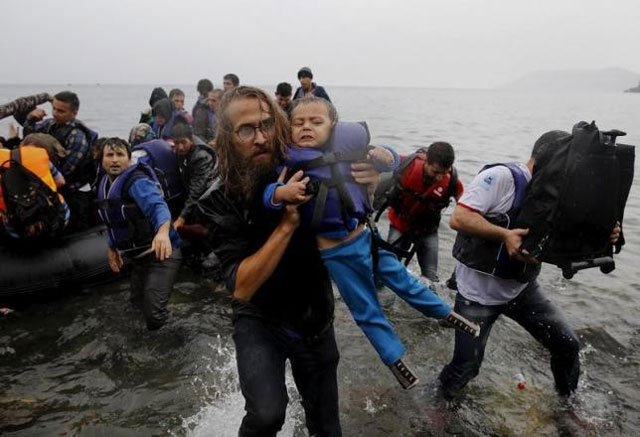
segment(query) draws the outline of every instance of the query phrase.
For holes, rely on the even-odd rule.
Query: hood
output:
[[[160,87],[155,87],[157,88],[154,88],[149,99],[149,104],[152,108],[155,104],[155,103],[162,99],[168,98],[168,96],[164,89]]]

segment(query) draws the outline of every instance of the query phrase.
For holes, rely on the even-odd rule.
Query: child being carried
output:
[[[351,174],[350,163],[369,159],[378,171],[393,171],[399,165],[399,157],[392,149],[381,147],[369,148],[369,133],[365,124],[338,122],[335,107],[328,101],[315,97],[306,97],[295,102],[291,116],[293,145],[288,148],[285,166],[278,183],[268,185],[264,191],[263,202],[266,209],[280,209],[286,204],[300,205],[302,225],[310,227],[315,232],[322,259],[357,324],[361,328],[384,362],[405,389],[413,388],[419,381],[403,360],[405,347],[385,316],[378,301],[374,277],[374,256],[377,276],[388,288],[426,316],[446,320],[458,329],[477,337],[480,326],[465,319],[453,311],[451,307],[408,271],[395,255],[379,248],[372,256],[371,232],[364,226],[371,209],[367,186],[356,183]],[[288,171],[292,176],[285,184],[284,175]]]

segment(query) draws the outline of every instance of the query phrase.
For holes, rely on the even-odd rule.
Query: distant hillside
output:
[[[636,93],[640,93],[640,81],[638,85],[638,86],[630,88],[624,91],[627,92]]]
[[[560,91],[581,92],[623,92],[637,84],[640,80],[640,74],[627,70],[616,68],[608,68],[596,70],[574,70],[540,71],[530,73],[514,81],[508,83],[500,87],[501,89],[531,91],[545,91],[556,92]]]

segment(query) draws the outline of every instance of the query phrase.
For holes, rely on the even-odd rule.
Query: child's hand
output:
[[[305,194],[306,190],[306,186],[309,181],[309,177],[304,177],[304,171],[300,170],[294,174],[285,185],[277,187],[274,194],[274,200],[277,204],[283,202],[287,204],[298,205],[310,200],[311,196]],[[283,182],[286,175],[286,168],[281,173],[278,179],[279,182]]]
[[[10,123],[9,128],[9,139],[16,138],[19,136],[19,129],[12,123]]]
[[[392,165],[394,161],[394,157],[392,153],[384,147],[377,146],[368,152],[368,158],[380,162],[388,166]]]

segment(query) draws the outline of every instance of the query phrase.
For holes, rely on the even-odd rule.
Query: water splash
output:
[[[208,345],[211,353],[204,356],[205,362],[201,376],[196,376],[192,381],[195,390],[201,393],[201,398],[205,404],[197,414],[183,419],[181,429],[182,433],[174,434],[179,436],[183,433],[192,437],[202,437],[214,435],[221,437],[232,437],[237,436],[239,426],[244,416],[244,399],[239,387],[235,356],[235,349],[230,341],[224,340],[218,335],[216,339]],[[304,429],[304,414],[291,372],[290,367],[287,363],[286,384],[290,400],[283,428],[279,435],[286,436],[300,435]]]

